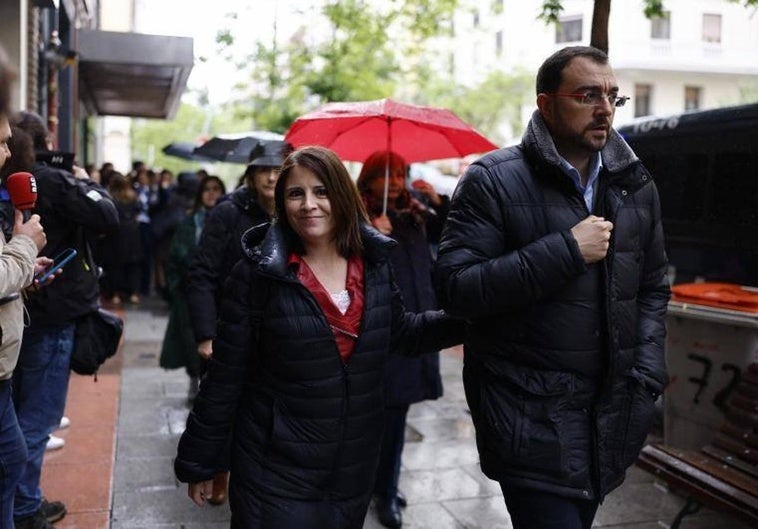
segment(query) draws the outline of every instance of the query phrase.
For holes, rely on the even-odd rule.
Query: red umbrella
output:
[[[446,158],[457,158],[476,153],[498,149],[495,145],[447,109],[403,104],[390,99],[382,99],[377,101],[329,103],[296,119],[286,134],[284,139],[296,147],[307,145],[319,145],[327,147],[336,152],[343,160],[364,161],[373,152],[383,150],[393,152],[403,157],[407,163]]]

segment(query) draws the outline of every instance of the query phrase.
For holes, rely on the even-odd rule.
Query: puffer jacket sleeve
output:
[[[501,180],[510,175],[491,173],[489,169],[479,164],[472,164],[460,182],[452,200],[450,210],[441,238],[435,275],[442,307],[451,314],[468,318],[486,317],[527,305],[544,298],[587,269],[577,243],[569,230],[547,234],[519,248],[510,248],[505,237],[514,227],[508,225],[512,200]],[[522,213],[524,208],[512,208]]]
[[[666,332],[665,321],[667,306],[670,296],[670,290],[667,275],[667,260],[664,247],[664,236],[661,219],[660,201],[655,185],[651,183],[652,201],[652,231],[648,239],[648,244],[644,251],[643,273],[637,299],[638,313],[638,343],[635,353],[635,369],[645,378],[645,383],[651,392],[660,394],[668,381],[668,376],[666,371],[664,346]]]
[[[207,373],[201,384],[199,393],[187,420],[187,426],[179,442],[177,457],[174,462],[175,474],[180,481],[194,483],[212,478],[225,465],[219,458],[224,454],[230,440],[232,427],[245,381],[249,375],[249,368],[257,348],[257,329],[262,318],[262,308],[253,309],[250,296],[252,276],[249,261],[240,261],[225,284],[217,335],[214,345],[214,353],[210,360]],[[260,287],[255,292],[264,292]]]
[[[206,218],[196,253],[189,267],[188,278],[187,300],[195,338],[197,342],[215,338],[217,333],[217,293],[223,261],[232,239],[234,222],[232,218],[234,205],[228,201],[220,204],[211,210]]]
[[[390,273],[392,322],[390,351],[399,354],[413,356],[435,352],[462,343],[465,336],[465,321],[459,318],[451,317],[443,311],[427,311],[416,313],[406,311],[402,300],[402,296],[399,288],[392,277],[391,266]]]

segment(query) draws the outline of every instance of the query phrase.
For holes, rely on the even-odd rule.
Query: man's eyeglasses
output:
[[[585,92],[583,93],[548,93],[545,95],[564,97],[570,97],[578,100],[581,104],[589,106],[600,106],[604,101],[608,101],[613,107],[622,107],[630,98],[627,96],[621,96],[614,94],[605,94],[598,92]]]

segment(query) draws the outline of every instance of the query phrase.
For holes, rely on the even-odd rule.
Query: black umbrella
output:
[[[260,144],[265,144],[272,141],[280,141],[284,137],[278,134],[266,131],[254,131],[249,133],[244,133],[237,137],[232,138],[219,136],[213,137],[202,145],[194,149],[194,154],[203,156],[214,160],[226,162],[247,164],[250,160],[250,156],[254,148]]]
[[[189,142],[172,142],[162,148],[162,152],[167,155],[180,158],[185,160],[203,162],[208,162],[215,161],[214,159],[206,156],[195,154],[194,151],[197,146],[196,144]]]

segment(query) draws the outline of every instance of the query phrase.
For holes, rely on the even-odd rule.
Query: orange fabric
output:
[[[676,301],[703,305],[754,313],[758,313],[758,291],[735,284],[715,283],[691,283],[675,285],[672,288],[672,299]]]
[[[348,265],[346,286],[351,302],[344,316],[334,303],[329,292],[324,288],[306,262],[298,254],[291,254],[288,262],[298,264],[297,278],[314,296],[326,318],[333,332],[336,344],[342,361],[346,363],[352,354],[360,331],[364,300],[363,261],[360,256],[351,257],[348,261]]]

